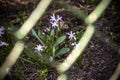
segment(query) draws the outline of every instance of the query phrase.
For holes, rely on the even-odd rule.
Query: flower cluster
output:
[[[58,15],[54,16],[56,15],[54,13],[51,17],[50,15],[50,22],[52,26],[52,27],[48,27],[45,29],[43,30],[46,32],[50,32],[51,30],[51,28],[55,29],[56,28],[59,26],[59,22],[62,21],[62,17]],[[75,43],[76,39],[76,35],[75,32],[70,31],[68,34],[67,32],[68,38],[72,43],[69,45],[73,46],[76,46],[76,41]],[[35,48],[37,52],[41,52],[43,50],[44,46],[43,47],[40,43],[38,46],[37,44]],[[45,33],[44,34],[45,36]],[[74,42],[73,43],[73,41],[74,41]]]
[[[8,44],[8,43],[1,41],[1,38],[4,33],[4,29],[5,30],[3,26],[1,26],[0,29],[0,48],[2,46],[6,46],[7,48]]]
[[[62,17],[58,15],[56,17],[54,13],[51,17],[50,15],[50,22],[52,26],[53,30],[54,29],[57,27],[58,27],[59,24],[58,24],[61,20],[62,22]],[[38,52],[42,51],[44,47],[44,45],[43,47],[40,43],[39,45],[36,45],[35,50]],[[50,27],[46,27],[48,28],[44,29],[45,32],[50,32],[51,28]],[[43,33],[44,35],[46,34],[44,33]]]
[[[58,27],[58,22],[62,20],[62,17],[58,15],[57,16],[56,18],[54,13],[51,17],[50,15],[50,23],[52,24],[52,28],[54,28]]]

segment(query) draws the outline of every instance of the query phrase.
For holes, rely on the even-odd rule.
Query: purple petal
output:
[[[6,46],[6,47],[10,44],[0,41],[0,48],[2,46]]]

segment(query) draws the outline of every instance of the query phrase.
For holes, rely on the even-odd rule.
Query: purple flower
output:
[[[0,29],[0,36],[1,38],[4,33],[4,29],[5,30],[3,26],[1,26]],[[5,42],[2,42],[0,39],[0,48],[2,46],[6,46],[6,48],[9,44]]]
[[[48,26],[45,30],[44,28],[44,32],[50,32],[51,28],[49,27]]]
[[[39,52],[43,50],[44,46],[43,46],[40,44],[36,46],[35,49]]]
[[[74,33],[71,31],[70,33],[66,33],[68,34],[68,37],[71,41],[72,39],[76,40],[75,33]]]
[[[50,31],[50,27],[47,27],[46,29],[49,33]]]
[[[52,24],[52,28],[54,28],[58,27],[58,23],[56,22],[49,22]]]
[[[62,20],[62,17],[58,15],[57,16],[56,18],[54,13],[51,17],[50,15],[50,23],[52,24],[52,28],[54,28],[58,27],[58,22]]]
[[[4,27],[2,25],[0,28],[0,38],[4,33]]]
[[[58,15],[57,16],[57,21],[61,21],[62,19],[62,17]]]
[[[2,46],[6,46],[6,47],[10,44],[0,41],[0,48]]]
[[[78,43],[74,42],[70,44],[72,46],[76,46],[77,44]]]
[[[50,21],[56,21],[55,15],[54,13],[51,17],[50,15]]]

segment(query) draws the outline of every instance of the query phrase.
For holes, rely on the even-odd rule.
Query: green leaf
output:
[[[24,51],[28,56],[32,58],[36,61],[39,62],[39,59],[32,51],[28,50],[24,50]]]
[[[24,58],[22,57],[20,57],[20,59],[26,62],[33,64],[34,64],[36,63],[32,61]]]
[[[30,57],[34,60],[41,65],[41,68],[45,68],[47,66],[42,62],[41,62],[40,58],[35,55],[32,51],[25,49],[24,52]]]
[[[70,51],[70,49],[68,48],[64,48],[60,49],[56,55],[56,57],[64,54]]]
[[[41,40],[33,28],[32,30],[32,35],[36,37],[41,43],[42,44],[44,45],[43,41]]]
[[[55,33],[53,28],[50,33],[49,39],[49,43],[52,47],[54,43],[54,37]]]
[[[55,48],[57,46],[65,40],[66,36],[62,36],[58,38],[55,43],[54,46]]]
[[[39,29],[38,32],[38,36],[41,40],[44,44],[46,40],[46,36],[42,34],[44,33]]]
[[[55,42],[52,48],[52,53],[54,56],[54,54],[56,50],[56,46],[57,46],[65,40],[66,36],[62,36],[58,38]]]
[[[55,54],[55,50],[56,51],[54,46],[53,45],[52,51],[52,55],[54,58]]]
[[[52,29],[50,33],[50,36],[54,36],[54,29]]]

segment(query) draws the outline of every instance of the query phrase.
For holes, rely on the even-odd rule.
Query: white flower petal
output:
[[[43,46],[39,44],[40,45],[38,45],[34,48],[39,52],[43,50]]]
[[[72,31],[69,33],[67,33],[69,39],[71,40],[72,39],[76,40],[75,33],[73,33]]]

